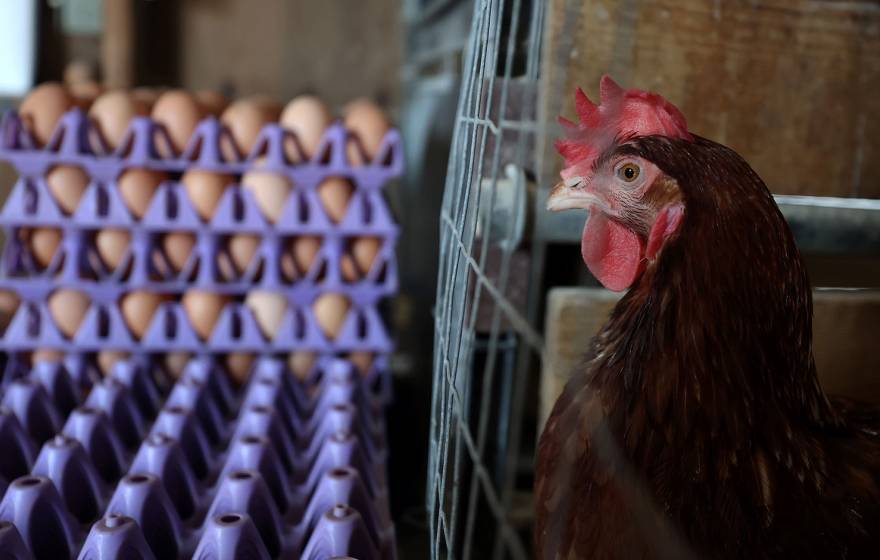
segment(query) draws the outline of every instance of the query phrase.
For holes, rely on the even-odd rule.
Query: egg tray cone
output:
[[[72,386],[81,392],[88,392],[105,377],[95,355],[79,351],[72,351],[64,354],[58,365],[65,372],[62,377],[53,372],[58,368],[46,366],[42,362],[32,366],[32,357],[25,352],[12,353],[4,356],[5,364],[0,375],[0,395],[13,380],[28,376],[51,376],[45,383],[54,384],[59,378],[66,384],[68,379],[72,382]],[[330,354],[316,357],[308,370],[294,375],[282,361],[271,356],[263,356],[256,359],[249,372],[264,372],[269,368],[286,370],[291,378],[297,378],[297,382],[291,385],[291,393],[296,399],[295,404],[305,411],[311,410],[305,388],[322,384],[328,371],[333,371],[333,364],[344,360]],[[393,396],[389,370],[389,357],[378,353],[364,371],[358,370],[359,380],[358,388],[367,392],[383,406],[390,402]],[[143,383],[137,375],[141,368],[154,372],[165,371],[164,353],[150,354],[139,352],[133,354],[130,359],[114,364],[111,374],[116,377],[132,377],[135,384]],[[228,368],[221,356],[206,351],[189,359],[186,371],[205,379],[210,371],[225,372]],[[166,372],[152,377],[159,383],[170,378]],[[231,397],[226,393],[222,393],[225,402],[230,402]]]
[[[213,367],[211,358],[193,359],[174,383],[165,383],[138,358],[115,364],[113,372],[85,391],[60,363],[40,363],[25,375],[4,382],[0,404],[0,492],[0,550],[14,558],[163,558],[328,558],[345,556],[369,560],[393,560],[396,556],[385,478],[386,449],[381,405],[347,361],[326,359],[313,386],[296,381],[279,361],[259,359],[246,385],[237,389]]]

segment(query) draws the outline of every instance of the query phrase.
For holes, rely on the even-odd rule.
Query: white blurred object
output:
[[[103,18],[103,0],[54,0],[57,7],[61,9],[61,25],[66,35],[98,35],[102,32]]]
[[[34,85],[36,54],[36,20],[37,2],[16,1],[0,3],[0,96],[19,97],[27,93]]]
[[[481,180],[480,185],[482,201],[479,206],[481,215],[476,225],[476,237],[481,238],[486,230],[491,243],[507,251],[514,251],[522,240],[526,224],[527,196],[527,180],[524,171],[512,163],[508,163],[503,168],[503,173],[494,178],[486,177]]]

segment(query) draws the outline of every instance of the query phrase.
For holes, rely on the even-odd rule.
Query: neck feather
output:
[[[693,143],[661,141],[640,144],[647,158],[657,162],[660,155],[676,154],[665,170],[681,184],[685,200],[685,221],[618,306],[594,342],[591,385],[602,395],[603,403],[632,449],[645,429],[661,430],[667,440],[682,438],[699,442],[722,437],[735,448],[754,437],[756,429],[779,434],[837,422],[827,399],[819,387],[812,352],[812,300],[808,277],[788,226],[760,179],[739,156],[722,146],[700,139]],[[714,176],[701,176],[709,168]]]

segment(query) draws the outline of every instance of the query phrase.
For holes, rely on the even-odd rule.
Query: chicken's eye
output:
[[[626,163],[619,168],[617,172],[618,177],[622,180],[626,182],[633,182],[639,176],[640,172],[639,166],[633,163]]]

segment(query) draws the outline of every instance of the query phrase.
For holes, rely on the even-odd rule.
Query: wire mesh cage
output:
[[[531,463],[530,457],[520,458],[521,410],[527,386],[523,373],[540,355],[543,341],[525,313],[529,261],[520,247],[527,220],[528,198],[538,171],[535,156],[536,125],[535,112],[544,3],[525,0],[487,0],[475,2],[470,39],[464,56],[462,82],[441,215],[441,243],[435,315],[434,374],[427,500],[433,558],[528,558],[528,504],[518,505],[517,482],[523,463]]]
[[[739,61],[742,51],[730,37],[715,40],[708,51],[702,36],[681,49],[689,61],[685,68],[693,82],[673,79],[681,69],[676,56],[657,56],[656,37],[648,33],[645,46],[630,44],[634,22],[663,26],[665,36],[678,45],[679,33],[665,33],[681,7],[673,2],[637,3],[610,14],[605,2],[502,0],[476,0],[474,6],[471,33],[462,63],[461,88],[440,219],[440,255],[436,300],[432,406],[427,495],[432,558],[529,558],[531,554],[533,440],[541,419],[530,417],[535,399],[534,375],[545,349],[538,316],[545,288],[558,282],[543,277],[557,244],[580,248],[584,215],[549,215],[541,208],[558,171],[558,161],[550,163],[552,126],[549,117],[575,110],[561,95],[578,85],[598,82],[598,73],[624,74],[632,83],[671,90],[670,83],[695,90],[733,78],[712,72],[718,59]],[[876,255],[877,200],[846,198],[866,195],[843,181],[828,190],[821,181],[801,190],[760,164],[763,154],[748,143],[754,129],[728,129],[728,123],[741,123],[762,110],[796,113],[780,84],[765,83],[755,65],[779,66],[779,60],[798,59],[802,67],[822,71],[824,88],[837,83],[836,68],[787,44],[773,55],[748,60],[750,86],[777,97],[777,107],[760,96],[746,96],[707,108],[679,92],[677,100],[707,134],[741,146],[742,156],[757,162],[804,255]],[[698,546],[685,528],[672,521],[636,469],[638,463],[625,455],[603,420],[586,418],[584,426],[565,424],[562,433],[589,432],[596,460],[616,467],[615,478],[624,492],[622,507],[631,509],[640,529],[631,533],[655,546],[658,557],[693,558]],[[720,4],[700,3],[706,21],[721,27],[732,21],[762,21],[750,5],[722,17]],[[873,283],[866,275],[841,273],[834,281],[859,286]],[[566,466],[551,473],[558,480],[571,480],[571,462],[558,461]],[[572,501],[561,498],[555,519],[564,519]],[[545,556],[559,539],[558,526],[543,545]],[[776,148],[778,157],[800,150],[781,141]],[[552,357],[554,338],[548,313],[547,355]],[[689,60],[711,51],[714,57],[703,66]],[[540,375],[563,366],[548,358]],[[541,404],[552,403],[541,380]],[[815,21],[803,21],[798,28],[810,33]],[[574,412],[561,417],[568,423],[580,418]],[[590,313],[609,303],[596,300]],[[842,47],[835,53],[858,59]],[[572,270],[559,273],[570,283]],[[811,98],[802,104],[812,110]]]

